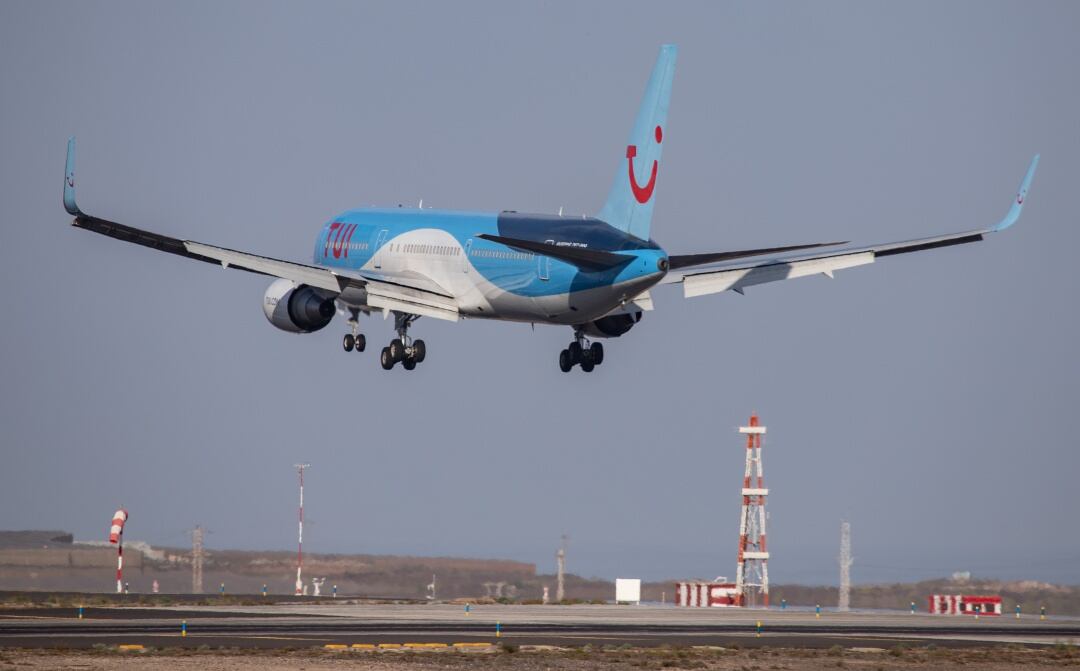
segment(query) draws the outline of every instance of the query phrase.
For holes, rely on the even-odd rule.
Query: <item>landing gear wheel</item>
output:
[[[423,362],[426,356],[426,344],[421,338],[413,342],[413,356],[417,364]]]
[[[366,347],[366,337],[362,334],[357,334],[354,339],[354,347],[357,352],[363,352]]]
[[[580,363],[583,361],[583,350],[582,345],[576,341],[569,345],[568,349],[571,359],[572,365]]]
[[[412,357],[408,357],[404,359],[402,364],[405,370],[410,371],[416,368],[418,360]]]
[[[584,361],[581,362],[581,370],[587,373],[593,371],[595,365],[591,358],[591,356],[587,356]]]
[[[603,364],[604,354],[603,345],[599,342],[593,342],[589,350],[593,364],[597,366]]]
[[[405,356],[405,347],[400,339],[394,339],[389,345],[388,349],[393,361],[398,362],[403,360]]]
[[[559,367],[562,372],[566,373],[570,372],[574,364],[573,361],[572,356],[568,350],[566,348],[560,352],[559,359]]]
[[[384,347],[381,352],[380,357],[380,364],[384,370],[391,370],[394,366],[395,360],[392,355],[389,347]]]
[[[344,351],[349,352],[353,350],[355,340],[353,334],[345,334],[342,342]]]

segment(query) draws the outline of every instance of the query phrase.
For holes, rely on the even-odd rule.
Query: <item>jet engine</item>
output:
[[[632,314],[623,313],[606,316],[583,325],[583,331],[586,336],[593,338],[612,338],[621,336],[632,328],[642,318],[642,313],[638,311]]]
[[[336,311],[334,301],[335,293],[305,285],[295,286],[290,280],[278,279],[269,286],[264,294],[263,309],[268,321],[279,329],[295,333],[308,333],[320,330],[329,324]]]

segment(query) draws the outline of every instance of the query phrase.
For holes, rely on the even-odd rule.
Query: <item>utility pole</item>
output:
[[[557,568],[556,603],[561,603],[565,598],[564,578],[565,570],[565,562],[567,539],[565,534],[561,536],[561,544],[559,549],[556,554]]]
[[[195,595],[203,593],[203,567],[205,554],[204,549],[204,530],[198,525],[191,531],[192,539],[192,591]]]
[[[839,561],[840,567],[840,583],[839,590],[838,611],[850,611],[850,568],[853,562],[851,551],[850,523],[846,521],[842,521],[841,528],[841,541]]]
[[[303,510],[304,470],[310,467],[310,463],[294,464],[299,474],[299,491],[300,495],[299,510],[298,545],[298,557],[295,590],[295,595],[302,595],[304,586],[302,579],[302,549],[303,519],[304,519]]]

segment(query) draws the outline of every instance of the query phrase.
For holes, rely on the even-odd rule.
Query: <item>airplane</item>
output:
[[[68,143],[63,202],[76,227],[176,255],[275,278],[264,293],[262,309],[272,325],[287,332],[310,333],[325,328],[337,313],[348,317],[343,350],[364,352],[367,338],[360,331],[360,314],[393,316],[395,336],[379,355],[382,368],[412,370],[427,357],[425,341],[411,338],[408,330],[421,317],[449,320],[482,319],[572,327],[573,339],[558,355],[558,367],[565,373],[577,366],[589,373],[604,362],[602,339],[624,336],[653,306],[650,290],[657,285],[681,284],[685,298],[729,291],[741,293],[749,286],[819,274],[832,278],[835,271],[869,264],[890,256],[979,241],[1014,224],[1020,215],[1040,157],[1035,155],[1005,218],[988,228],[856,248],[837,242],[681,255],[669,254],[649,236],[678,48],[664,44],[659,53],[606,202],[595,216],[525,214],[510,210],[493,213],[403,208],[361,208],[347,211],[324,223],[316,239],[311,263],[288,261],[167,236],[82,213],[75,200],[75,138]]]

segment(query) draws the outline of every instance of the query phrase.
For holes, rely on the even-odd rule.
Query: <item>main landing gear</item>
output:
[[[559,367],[562,372],[570,372],[574,365],[580,365],[583,372],[590,372],[603,362],[604,356],[603,345],[599,342],[589,343],[580,330],[575,330],[575,339],[568,347],[560,352],[559,359]]]
[[[412,322],[420,317],[416,315],[395,312],[395,329],[399,335],[383,348],[380,355],[380,363],[383,369],[390,370],[400,361],[405,370],[412,370],[426,358],[426,346],[423,340],[412,340],[407,333]]]
[[[354,350],[358,352],[363,352],[366,347],[366,337],[361,333],[359,333],[359,310],[352,310],[351,318],[347,322],[351,329],[351,332],[344,335],[342,343],[345,352],[350,352]]]

